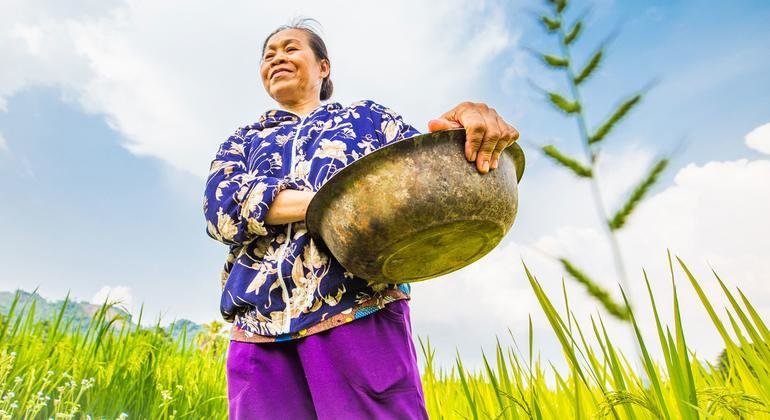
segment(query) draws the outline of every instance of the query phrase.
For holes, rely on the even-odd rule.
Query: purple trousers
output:
[[[273,343],[250,343],[230,341],[227,358],[227,376],[230,419],[428,419],[413,342],[407,300],[399,300],[372,314],[343,325],[296,340]]]

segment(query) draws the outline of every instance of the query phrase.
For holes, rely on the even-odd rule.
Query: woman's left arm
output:
[[[487,105],[482,103],[462,102],[440,117],[429,122],[428,127],[430,132],[459,128],[465,128],[466,132],[465,154],[468,161],[475,162],[479,172],[486,173],[491,169],[496,169],[500,155],[504,149],[514,143],[519,137],[519,132],[513,127],[503,120],[495,110]]]

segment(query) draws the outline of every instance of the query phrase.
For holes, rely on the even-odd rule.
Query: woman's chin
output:
[[[294,103],[301,100],[300,95],[297,94],[298,90],[294,83],[281,81],[273,86],[270,93],[272,98],[281,104]]]

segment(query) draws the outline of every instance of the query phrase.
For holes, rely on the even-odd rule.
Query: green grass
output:
[[[483,367],[477,371],[467,371],[459,355],[450,370],[434,366],[435,350],[428,339],[419,341],[425,360],[423,380],[427,407],[432,418],[502,419],[601,418],[625,419],[770,418],[770,340],[770,330],[741,290],[732,293],[715,273],[715,277],[730,305],[720,318],[708,297],[683,261],[670,261],[674,315],[668,322],[659,317],[659,304],[645,275],[649,299],[648,311],[653,315],[658,339],[645,343],[637,323],[638,314],[631,313],[630,320],[638,341],[640,360],[628,360],[617,347],[600,317],[593,317],[589,326],[576,323],[565,292],[566,311],[559,312],[536,279],[525,266],[526,276],[562,350],[567,368],[559,369],[537,358],[531,321],[526,353],[516,346],[503,346],[499,341],[491,353],[482,353]],[[225,337],[202,334],[174,339],[158,326],[148,329],[132,327],[104,305],[87,328],[67,322],[62,312],[50,320],[36,320],[34,302],[28,308],[15,305],[0,317],[0,418],[80,418],[87,414],[95,418],[226,418],[224,358],[227,342]],[[674,279],[675,271],[681,273],[711,318],[714,332],[724,340],[725,352],[718,364],[697,359],[687,346]],[[663,355],[661,360],[652,359],[651,353]]]

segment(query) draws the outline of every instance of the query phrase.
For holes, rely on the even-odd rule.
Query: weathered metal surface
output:
[[[513,224],[518,208],[518,183],[524,170],[524,155],[517,143],[508,147],[501,157],[497,169],[481,175],[473,164],[464,158],[465,130],[451,130],[417,136],[391,144],[365,156],[341,170],[322,186],[309,205],[306,220],[308,231],[317,242],[324,244],[345,268],[356,276],[375,282],[398,283],[422,281],[460,269],[485,255],[497,245]]]

